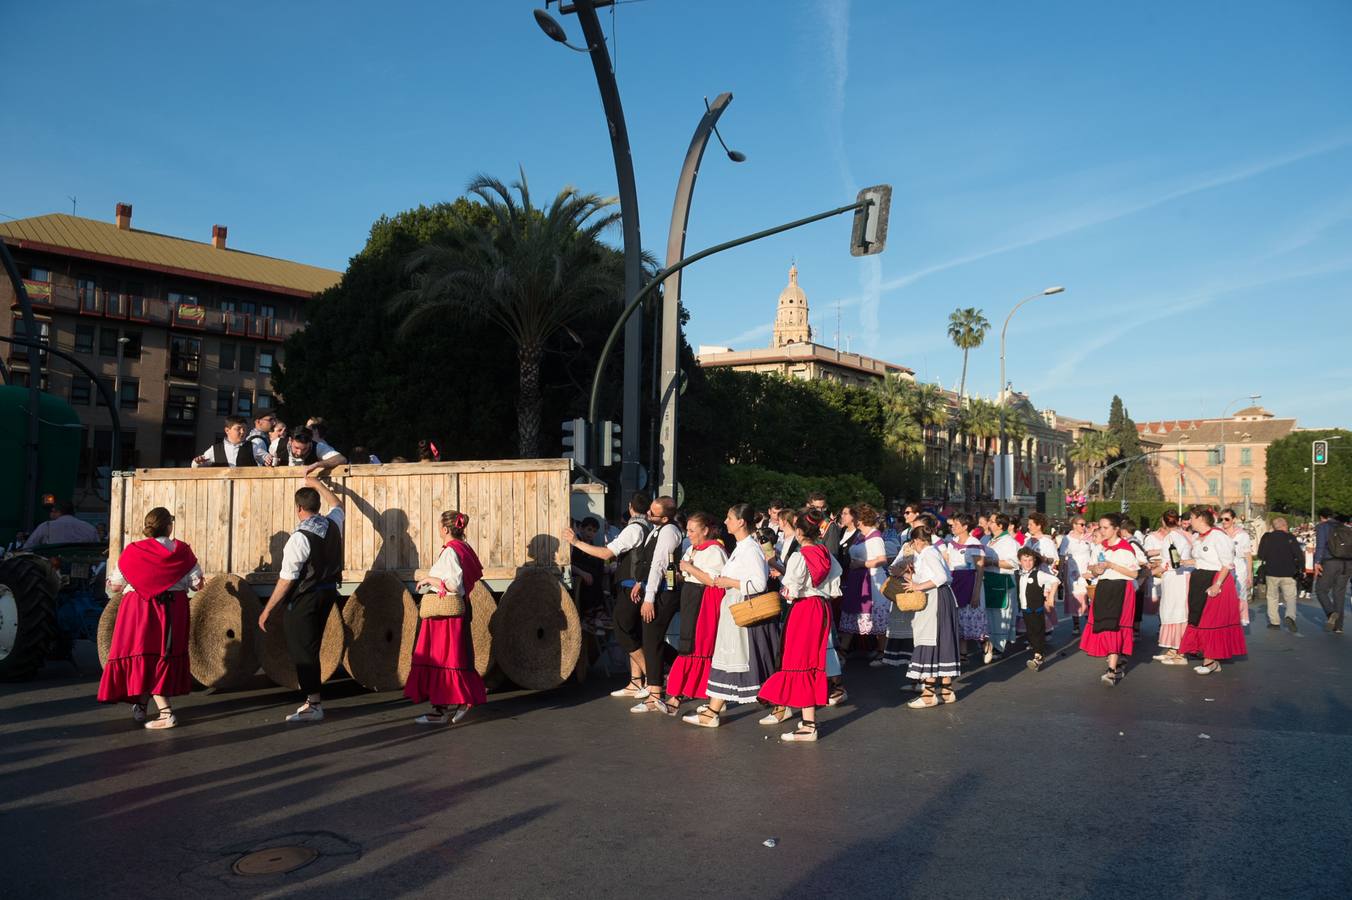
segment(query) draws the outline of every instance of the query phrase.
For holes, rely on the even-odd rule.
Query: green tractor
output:
[[[0,681],[30,678],[50,657],[68,658],[71,641],[96,635],[98,615],[102,608],[102,565],[107,549],[102,543],[35,547],[37,552],[15,551],[0,558]],[[0,470],[13,475],[0,480],[0,545],[8,546],[18,532],[31,530],[34,523],[25,519],[26,426],[29,413],[30,392],[26,387],[0,385]],[[77,414],[66,402],[50,394],[39,393],[39,463],[36,484],[42,500],[72,497],[79,462],[82,428]]]

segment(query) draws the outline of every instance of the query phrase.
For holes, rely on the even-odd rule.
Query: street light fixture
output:
[[[1012,466],[1006,469],[1008,450],[1005,426],[1006,422],[1007,383],[1006,378],[1006,336],[1010,320],[1020,307],[1039,297],[1059,294],[1065,290],[1063,286],[1050,286],[1037,293],[1020,300],[1013,308],[1007,316],[1002,327],[1000,351],[1000,428],[999,441],[1001,450],[999,458],[998,483],[1001,489],[996,492],[1000,495],[995,499],[1002,501],[1012,496],[1012,485],[1008,483],[1012,478]]]
[[[533,11],[536,22],[547,37],[577,52],[587,53],[593,48],[587,47],[578,47],[568,42],[566,33],[562,27],[546,10],[538,9]]]
[[[712,124],[712,130],[729,159],[735,163],[745,162],[747,158],[745,154],[736,150],[729,149],[727,145],[719,132],[716,124]],[[706,96],[704,100],[706,108],[706,113],[712,114],[713,110]]]

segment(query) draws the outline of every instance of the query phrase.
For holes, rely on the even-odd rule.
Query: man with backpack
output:
[[[1343,632],[1344,616],[1350,577],[1352,579],[1352,525],[1348,524],[1346,515],[1334,516],[1329,508],[1319,510],[1319,522],[1316,531],[1315,574],[1315,587],[1316,595],[1327,617],[1325,629],[1339,635]]]

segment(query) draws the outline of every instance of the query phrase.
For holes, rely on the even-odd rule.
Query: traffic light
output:
[[[621,451],[621,426],[617,423],[608,420],[601,422],[599,440],[599,466],[603,468],[612,466],[619,460]]]
[[[575,418],[562,423],[562,429],[563,434],[562,441],[564,452],[562,458],[570,458],[580,465],[587,466],[587,424],[584,418]]]
[[[1312,461],[1314,465],[1326,465],[1328,458],[1328,440],[1316,440],[1312,442]]]
[[[879,185],[862,189],[857,196],[857,202],[865,204],[855,210],[851,238],[851,254],[856,256],[879,254],[885,248],[892,190],[890,185]]]
[[[1129,503],[1127,499],[1123,498],[1120,502],[1120,515],[1126,515],[1129,511]]]

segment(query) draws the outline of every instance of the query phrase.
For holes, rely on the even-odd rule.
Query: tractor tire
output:
[[[56,613],[60,580],[46,560],[33,554],[17,554],[0,562],[0,584],[7,586],[7,593],[0,593],[0,681],[17,681],[33,677],[44,665],[58,637]]]

